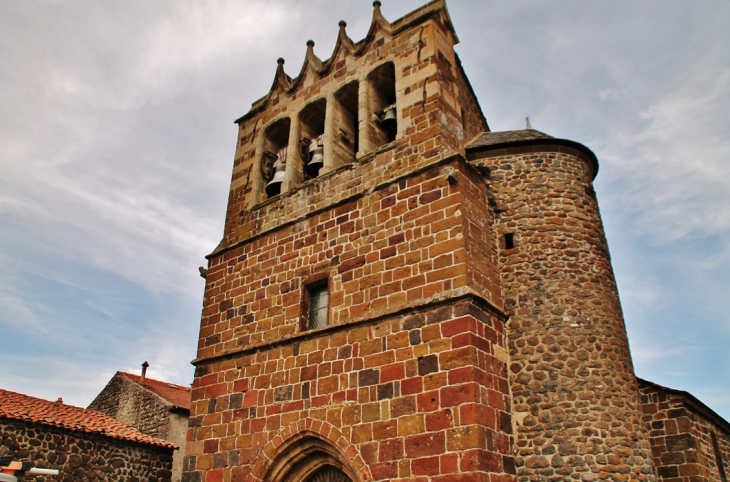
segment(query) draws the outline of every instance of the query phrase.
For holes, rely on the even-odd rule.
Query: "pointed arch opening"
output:
[[[345,462],[345,458],[334,446],[323,440],[312,435],[308,435],[302,438],[292,441],[274,460],[264,479],[265,482],[354,482],[358,480],[356,472]]]
[[[354,162],[359,149],[359,128],[358,101],[359,85],[358,81],[353,81],[340,88],[334,95],[335,103],[334,116],[335,114],[334,124],[335,130],[333,138],[333,147],[334,161],[331,167],[337,167],[343,164]]]
[[[300,151],[303,163],[302,167],[303,181],[317,177],[324,164],[324,145],[331,140],[325,138],[326,99],[322,98],[311,103],[304,107],[299,114],[300,130],[301,139],[300,142]]]
[[[369,86],[369,109],[371,117],[368,135],[372,148],[376,148],[395,140],[397,132],[396,85],[395,66],[393,62],[387,62],[377,67],[368,75],[367,79]]]
[[[274,122],[265,129],[263,137],[263,146],[261,156],[260,165],[261,175],[267,197],[272,197],[281,193],[282,185],[285,177],[291,120],[287,117],[278,120]]]

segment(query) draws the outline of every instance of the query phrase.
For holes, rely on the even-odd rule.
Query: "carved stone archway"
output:
[[[308,418],[304,418],[281,429],[279,433],[264,446],[245,481],[248,482],[316,482],[316,477],[335,473],[324,470],[329,467],[342,473],[347,478],[344,482],[373,482],[372,474],[356,446],[349,442],[338,428],[324,421]]]
[[[344,462],[342,454],[334,447],[322,439],[312,436],[307,436],[295,441],[279,454],[273,462],[264,480],[266,482],[353,482],[358,480],[357,475],[349,465]]]

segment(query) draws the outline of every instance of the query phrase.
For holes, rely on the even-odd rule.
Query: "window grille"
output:
[[[309,289],[309,308],[307,329],[312,329],[321,328],[327,326],[328,298],[328,288],[327,284],[320,284]]]

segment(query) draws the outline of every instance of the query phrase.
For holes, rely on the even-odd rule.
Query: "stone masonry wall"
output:
[[[476,136],[484,132],[488,132],[489,128],[467,77],[464,71],[460,61],[457,56],[456,60],[458,67],[456,70],[456,84],[458,89],[462,123],[464,131],[463,137],[467,142],[471,140]]]
[[[640,401],[619,300],[597,203],[590,185],[595,173],[587,155],[576,149],[547,144],[471,154],[474,163],[487,168],[497,214],[494,225],[501,246],[499,264],[505,307],[509,314],[510,379],[516,440],[518,481],[549,480],[654,480],[647,429],[643,426]],[[514,235],[514,247],[506,250],[504,234]]]
[[[74,432],[49,426],[0,418],[0,455],[11,455],[18,461],[30,460],[38,467],[60,469],[60,476],[24,476],[23,481],[50,482],[171,482],[172,449],[168,449],[123,441],[96,435]]]
[[[184,413],[179,413],[173,412],[169,414],[166,440],[180,448],[174,452],[172,470],[172,482],[180,482],[182,474],[186,440],[189,419],[189,415],[186,410]]]
[[[117,373],[89,406],[90,409],[99,411],[115,419],[132,426],[143,433],[156,438],[167,440],[169,411],[170,407],[156,395],[141,387],[137,383],[122,375]]]
[[[477,302],[466,299],[348,326],[333,326],[292,342],[280,342],[233,357],[198,365],[192,393],[193,402],[183,482],[264,480],[272,462],[296,435],[305,432],[317,435],[341,453],[339,457],[362,480],[471,481],[509,482],[515,478],[510,438],[511,429],[504,327],[503,321]]]
[[[91,403],[88,408],[99,411],[113,418],[129,425],[150,436],[166,440],[180,448],[174,452],[174,457],[172,482],[179,482],[182,471],[182,463],[184,454],[185,434],[187,427],[187,415],[171,413],[169,404],[134,381],[121,374],[117,373]]]
[[[645,424],[649,427],[653,456],[660,480],[667,482],[707,482],[711,481],[726,482],[730,459],[730,438],[726,427],[721,427],[708,418],[692,408],[685,397],[665,391],[655,386],[641,385]],[[718,455],[722,460],[725,478],[722,477],[717,461]],[[711,434],[714,434],[720,451],[719,455],[715,450]]]
[[[305,286],[313,279],[329,278],[329,325],[339,325],[378,316],[469,292],[475,293],[497,306],[502,305],[496,267],[488,253],[495,253],[491,245],[486,190],[480,175],[459,157],[400,178],[383,179],[377,190],[262,234],[244,245],[211,258],[207,275],[198,353],[199,361],[295,337],[301,332],[300,319]],[[450,168],[456,182],[451,184],[445,174]],[[274,217],[274,205],[269,205],[267,210]]]

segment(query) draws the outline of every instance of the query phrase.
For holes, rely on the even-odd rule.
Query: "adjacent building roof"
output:
[[[151,379],[145,377],[144,382],[140,383],[140,376],[125,372],[116,372],[120,375],[124,376],[137,383],[159,396],[173,405],[173,408],[178,408],[190,411],[191,405],[191,391],[189,387],[182,386],[162,381]]]
[[[685,391],[666,387],[639,377],[636,377],[640,387],[650,387],[656,390],[681,398],[687,407],[694,410],[714,423],[718,427],[730,435],[730,423],[705,404],[690,393]]]
[[[102,435],[110,438],[173,449],[177,447],[173,444],[146,435],[128,425],[118,421],[99,412],[65,404],[61,401],[53,402],[10,391],[0,389],[0,416],[7,419],[24,421],[52,426],[79,432]]]

